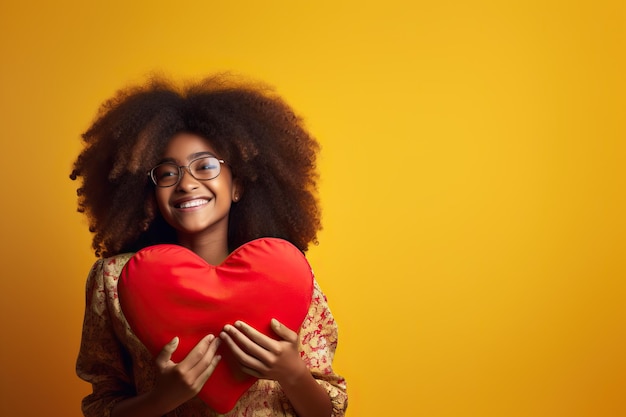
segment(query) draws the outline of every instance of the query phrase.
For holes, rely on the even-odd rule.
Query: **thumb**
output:
[[[158,366],[162,369],[170,362],[172,354],[176,351],[179,343],[179,337],[175,337],[167,344],[166,344],[156,358],[156,362]]]
[[[284,340],[288,341],[293,343],[293,342],[297,341],[297,333],[296,333],[280,322],[276,319],[274,317],[271,321],[271,327],[274,332],[280,337]]]

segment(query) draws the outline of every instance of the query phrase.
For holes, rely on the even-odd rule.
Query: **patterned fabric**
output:
[[[86,288],[86,306],[81,345],[76,367],[78,376],[93,385],[93,393],[83,399],[82,407],[85,417],[109,417],[113,406],[121,400],[150,391],[153,387],[158,371],[151,355],[131,330],[121,311],[117,293],[117,282],[122,269],[133,254],[123,254],[114,257],[100,260],[95,263],[88,276]],[[337,343],[337,327],[324,295],[315,281],[311,305],[299,333],[299,346],[300,354],[316,380],[329,394],[333,407],[333,417],[344,416],[347,405],[346,383],[344,379],[334,373],[331,366]],[[278,383],[274,381],[260,379],[239,400],[235,408],[224,416],[230,417],[296,416],[295,412]],[[195,398],[165,415],[169,417],[213,417],[219,415],[199,399]]]

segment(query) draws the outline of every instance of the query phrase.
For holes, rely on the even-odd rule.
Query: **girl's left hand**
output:
[[[275,340],[265,335],[249,325],[241,321],[237,321],[232,325],[226,325],[220,335],[221,339],[230,349],[241,365],[243,371],[258,378],[275,380],[282,384],[297,380],[304,372],[308,373],[308,369],[300,357],[298,350],[298,335],[275,319],[271,320],[271,328],[281,340]]]

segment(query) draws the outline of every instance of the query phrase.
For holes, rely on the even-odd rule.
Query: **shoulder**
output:
[[[331,311],[326,297],[316,280],[314,282],[313,291],[308,313],[303,323],[302,329],[305,333],[310,332],[317,334],[324,333],[334,341],[337,337],[337,325]]]
[[[103,258],[96,261],[91,268],[87,279],[86,286],[87,303],[98,306],[97,310],[103,310],[107,298],[113,299],[117,299],[117,283],[122,270],[128,261],[133,255],[133,253],[126,253],[107,258]]]
[[[105,277],[108,276],[115,277],[116,280],[120,275],[122,270],[131,257],[135,254],[133,253],[124,253],[111,257],[103,259],[103,269]]]
[[[122,270],[128,261],[135,253],[125,253],[97,260],[93,265],[90,271],[90,278],[101,277],[119,277]]]
[[[318,282],[314,276],[313,281],[313,287],[311,303],[311,307],[319,309],[329,309],[328,300],[326,296],[322,290]]]

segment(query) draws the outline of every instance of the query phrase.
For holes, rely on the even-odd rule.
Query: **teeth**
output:
[[[180,208],[188,208],[195,207],[209,203],[208,202],[208,200],[204,199],[198,199],[194,200],[190,200],[180,204]]]

